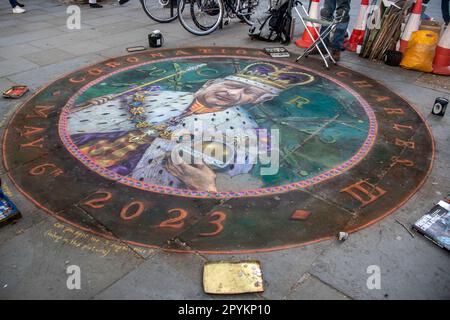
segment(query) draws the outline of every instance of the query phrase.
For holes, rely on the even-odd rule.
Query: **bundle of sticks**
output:
[[[394,50],[403,30],[402,29],[402,23],[407,23],[407,16],[411,9],[414,1],[412,0],[400,0],[393,2],[390,6],[385,6],[383,1],[373,0],[367,20],[367,25],[361,51],[360,56],[364,58],[368,58],[374,60],[382,60],[387,50]],[[380,5],[376,5],[378,1]]]

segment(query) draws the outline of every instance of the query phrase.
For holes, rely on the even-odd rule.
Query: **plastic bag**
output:
[[[438,34],[432,31],[428,30],[420,30],[412,33],[411,38],[408,43],[408,47],[400,64],[400,66],[407,69],[411,69],[426,72],[431,72],[433,69],[433,62],[436,46],[439,38]]]

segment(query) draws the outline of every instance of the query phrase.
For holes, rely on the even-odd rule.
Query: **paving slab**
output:
[[[87,11],[93,11],[100,16],[108,16],[113,15],[118,13],[125,14],[125,13],[139,10],[140,11],[145,15],[146,14],[142,11],[140,3],[138,1],[134,1],[134,3],[129,2],[125,5],[120,6],[117,2],[116,3],[115,1],[108,4],[105,4],[103,9],[99,10],[94,9],[94,10],[91,9],[85,6],[81,7],[84,9],[85,7]]]
[[[29,3],[36,7],[43,8],[53,7],[61,4],[57,1],[47,1],[31,0],[27,0],[27,7]]]
[[[368,59],[361,58],[353,53],[345,52],[341,55],[345,56],[340,64],[345,66],[353,70],[361,73],[367,76],[372,78],[381,80],[386,83],[390,83],[393,81],[398,81],[404,83],[413,83],[422,73],[417,71],[411,70],[407,70],[399,67],[395,67],[389,66],[380,61],[372,62],[368,66]]]
[[[68,229],[63,225],[54,221],[43,221],[10,240],[3,243],[0,247],[0,299],[88,299],[110,285],[142,263],[142,259],[131,249],[117,253],[105,249],[103,245],[90,243],[90,236],[80,233],[74,234],[73,229]],[[66,284],[68,279],[67,268],[71,264],[79,267],[81,271],[81,289],[69,290]]]
[[[121,279],[94,297],[96,299],[164,299],[211,299],[213,297],[202,292],[202,274],[204,259],[196,254],[178,254],[159,252],[153,255],[145,262]]]
[[[50,13],[54,15],[66,15],[66,8],[69,6],[63,4],[55,3],[55,5],[53,6],[45,7],[41,9],[43,10]]]
[[[58,77],[82,66],[86,66],[94,63],[103,59],[103,57],[93,54],[86,54],[88,55],[79,56],[75,58],[36,69],[36,68],[30,71],[17,73],[8,77],[12,81],[25,84],[34,90],[47,83],[54,80]]]
[[[86,18],[85,14],[83,17],[83,22],[91,26],[98,27],[96,26],[111,25],[111,26],[117,23],[123,21],[130,20],[128,19],[130,18],[125,15],[117,13],[117,14],[110,15],[98,17],[92,17]]]
[[[395,222],[395,216],[391,216],[373,226],[351,235],[347,241],[336,245],[325,252],[312,266],[310,273],[324,282],[351,297],[357,299],[450,299],[450,277],[447,271],[450,264],[450,256],[434,244],[419,236],[413,237],[399,224]],[[372,289],[367,286],[368,279],[373,273],[367,268],[371,266],[379,267],[381,274],[381,287]]]
[[[2,20],[0,22],[0,27],[3,28],[13,27],[17,26],[17,23],[15,19],[8,17],[7,19],[5,15],[5,18],[2,17]]]
[[[350,298],[337,290],[321,281],[317,278],[308,273],[304,274],[295,288],[287,297],[287,299],[292,300],[349,300]]]
[[[130,42],[127,42],[121,45],[112,47],[113,46],[110,46],[106,49],[100,50],[96,52],[96,54],[105,58],[105,59],[110,58],[115,58],[115,57],[127,54],[126,48],[136,46],[145,46],[146,44],[145,42],[140,39],[139,40],[135,40]]]
[[[108,50],[109,46],[93,41],[88,41],[90,42],[77,42],[72,44],[68,44],[63,47],[62,51],[78,56],[87,54],[92,53],[96,53],[103,50]]]
[[[20,37],[13,35],[8,36],[4,36],[0,38],[0,46],[7,46],[16,44],[27,43],[33,41],[47,38],[62,34],[62,32],[53,28],[48,28],[37,31],[24,32]]]
[[[38,22],[22,24],[17,25],[17,29],[23,32],[27,32],[45,29],[50,28],[54,27],[53,26],[51,23],[43,21],[38,21]]]
[[[20,19],[21,21],[36,22],[41,21],[45,21],[43,22],[56,18],[56,16],[51,14],[44,10],[40,8],[38,9],[34,9],[29,11],[27,14],[17,15],[17,19]]]
[[[113,43],[115,47],[116,46],[122,45],[125,50],[125,44],[132,42],[140,42],[147,46],[148,46],[148,34],[152,31],[145,28],[142,28],[142,24],[135,24],[140,28],[132,30],[123,32],[114,33],[110,33],[106,35],[102,36],[96,38],[96,41],[101,44],[106,45]]]
[[[63,49],[67,45],[71,45],[75,44],[79,42],[93,42],[92,38],[93,39],[102,35],[94,30],[85,30],[87,29],[73,31],[65,29],[64,31],[57,31],[60,33],[56,36],[52,37],[41,40],[33,41],[30,42],[31,45],[41,48],[56,48]]]
[[[19,28],[13,27],[15,28],[9,28],[6,26],[1,29],[0,30],[0,36],[1,38],[5,37],[9,37],[17,35],[23,34],[24,30]]]
[[[43,50],[36,52],[24,55],[22,57],[40,66],[44,66],[61,62],[77,57],[75,55],[63,50],[57,49],[46,49],[48,50]]]
[[[7,59],[0,62],[0,76],[7,76],[18,73],[28,70],[34,69],[38,67],[38,65],[32,62],[20,57],[16,57],[16,58]]]

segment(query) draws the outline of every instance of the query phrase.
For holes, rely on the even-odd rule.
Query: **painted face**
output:
[[[262,97],[269,94],[269,92],[257,87],[231,80],[222,80],[220,81],[216,81],[201,88],[195,95],[199,102],[209,107],[217,107],[224,108],[251,103],[255,103]]]

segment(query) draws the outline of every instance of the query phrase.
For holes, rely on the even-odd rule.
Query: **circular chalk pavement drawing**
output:
[[[259,49],[208,47],[151,51],[111,59],[66,75],[40,90],[15,112],[3,136],[3,162],[9,176],[19,190],[38,206],[57,218],[84,230],[139,246],[160,247],[170,251],[200,251],[206,253],[256,252],[286,248],[327,239],[344,230],[352,232],[379,220],[399,207],[422,185],[431,169],[434,155],[434,142],[426,123],[410,104],[374,80],[341,67],[324,70],[318,61],[311,59],[306,66],[287,59],[273,60]]]

